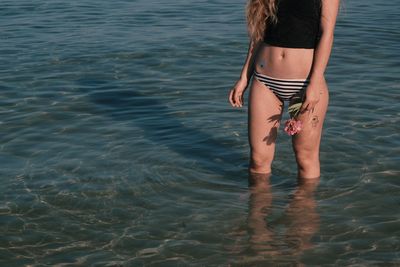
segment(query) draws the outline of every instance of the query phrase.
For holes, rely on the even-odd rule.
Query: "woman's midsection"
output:
[[[304,79],[308,77],[310,73],[312,65],[313,59],[314,49],[305,49],[291,48],[277,47],[264,44],[259,48],[255,62],[255,70],[260,73],[273,77],[277,78],[290,79]]]

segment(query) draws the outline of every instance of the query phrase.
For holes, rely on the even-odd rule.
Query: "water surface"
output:
[[[326,76],[330,89],[330,101],[321,148],[322,175],[318,185],[297,185],[296,168],[289,137],[280,130],[272,179],[256,190],[248,188],[247,173],[248,150],[246,121],[247,107],[236,111],[227,104],[227,92],[239,76],[248,46],[244,16],[244,2],[175,0],[171,2],[152,0],[80,1],[4,0],[0,9],[0,127],[0,178],[0,262],[2,266],[294,266],[400,266],[399,172],[400,148],[399,94],[400,84],[399,6],[394,2],[345,0],[336,28],[335,42]]]

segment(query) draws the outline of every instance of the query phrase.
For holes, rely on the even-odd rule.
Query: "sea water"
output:
[[[227,99],[229,90],[237,79],[246,56],[248,43],[244,13],[245,1],[143,0],[94,1],[2,0],[0,11],[0,266],[298,266],[400,266],[400,150],[399,125],[400,55],[399,6],[396,1],[349,0],[343,1],[335,32],[335,41],[326,75],[330,91],[330,104],[324,126],[321,148],[321,179],[318,185],[298,185],[296,178],[296,166],[289,137],[280,129],[270,182],[258,190],[251,190],[248,185],[247,105],[239,110],[231,108]]]

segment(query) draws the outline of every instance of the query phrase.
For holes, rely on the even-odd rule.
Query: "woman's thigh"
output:
[[[321,94],[320,99],[313,110],[306,111],[299,115],[298,119],[300,119],[302,123],[302,130],[292,138],[294,151],[296,152],[296,157],[298,153],[308,154],[312,157],[318,157],[323,124],[324,122],[329,100],[329,95],[328,88],[326,87],[321,89]]]
[[[275,146],[275,142],[277,135],[281,119],[283,107],[283,103],[276,97],[268,87],[256,79],[253,78],[252,84],[250,89],[249,100],[248,125],[249,141],[252,155],[256,154],[265,157],[269,157],[272,161]]]

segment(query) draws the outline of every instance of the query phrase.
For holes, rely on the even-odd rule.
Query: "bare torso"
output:
[[[255,64],[255,70],[258,72],[272,77],[286,79],[304,79],[308,77],[310,73],[312,65],[314,53],[314,49],[292,48],[288,48],[271,46],[263,43],[259,48],[254,64]]]

